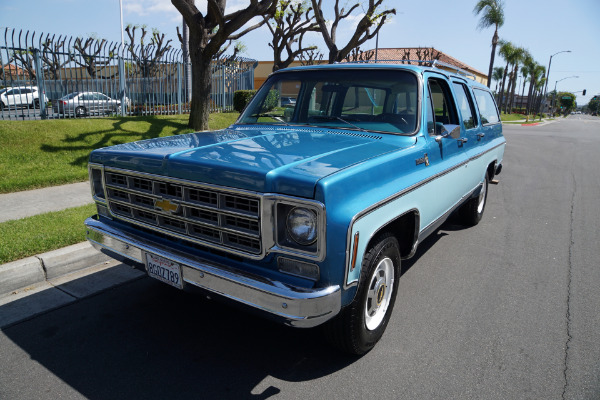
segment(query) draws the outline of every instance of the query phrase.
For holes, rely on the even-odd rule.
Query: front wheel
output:
[[[367,252],[363,262],[358,290],[352,303],[347,306],[333,319],[324,325],[326,335],[330,342],[335,346],[346,352],[358,355],[364,354],[373,348],[383,335],[392,312],[397,292],[401,261],[399,248],[396,238],[390,234],[384,234],[375,239],[374,243]]]
[[[478,195],[470,199],[460,208],[459,213],[461,221],[464,225],[471,226],[477,225],[481,220],[484,212],[487,199],[488,185],[488,178],[487,174],[486,174],[480,190]]]

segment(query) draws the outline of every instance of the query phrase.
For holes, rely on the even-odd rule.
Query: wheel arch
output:
[[[401,258],[404,259],[410,258],[415,252],[419,234],[420,212],[416,209],[411,209],[402,214],[375,230],[369,239],[366,247],[368,250],[372,246],[374,241],[382,234],[389,233],[396,237],[400,250]]]
[[[365,254],[373,245],[377,238],[384,234],[389,233],[395,237],[398,243],[400,251],[401,259],[406,259],[413,256],[417,248],[420,226],[420,211],[416,208],[411,208],[371,230],[365,231],[356,231],[352,237],[349,237],[348,252],[349,257],[346,267],[344,286],[346,288],[353,286],[358,285],[359,278],[349,282],[350,275],[360,275]],[[367,235],[366,241],[362,241],[361,235]],[[361,243],[365,243],[359,245],[359,238]]]

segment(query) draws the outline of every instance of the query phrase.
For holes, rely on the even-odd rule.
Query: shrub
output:
[[[252,98],[256,92],[256,90],[238,90],[240,91],[235,91],[234,95],[233,100],[234,109],[239,112],[242,112],[243,110]]]
[[[273,109],[278,106],[279,100],[279,92],[276,90],[270,90],[265,100],[262,108],[262,112],[267,112]]]

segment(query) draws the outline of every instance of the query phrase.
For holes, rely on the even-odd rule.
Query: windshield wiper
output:
[[[366,132],[368,132],[366,130],[358,126],[353,124],[346,120],[338,116],[312,116],[311,118],[319,120],[328,121],[338,120],[355,128],[361,131]]]
[[[249,116],[258,118],[263,117],[268,117],[273,119],[286,125],[289,125],[284,119],[279,116],[271,114],[253,114]]]

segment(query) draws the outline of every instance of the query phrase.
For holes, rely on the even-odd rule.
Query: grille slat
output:
[[[262,250],[260,226],[260,198],[254,197],[216,188],[197,187],[190,183],[156,177],[137,176],[132,174],[110,171],[105,172],[109,206],[115,217],[131,220],[153,230],[189,240],[196,243],[203,243],[226,250],[232,249],[253,254],[260,254]]]

